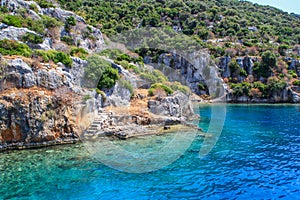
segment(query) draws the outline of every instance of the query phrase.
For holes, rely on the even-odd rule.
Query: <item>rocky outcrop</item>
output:
[[[20,10],[18,9],[26,9],[29,16],[34,20],[39,20],[42,18],[38,15],[46,15],[54,18],[65,23],[67,18],[73,16],[76,21],[76,25],[71,27],[72,31],[67,31],[63,25],[56,31],[59,32],[61,37],[68,36],[72,38],[77,47],[81,47],[90,52],[97,52],[103,49],[104,43],[101,31],[94,27],[88,25],[83,18],[79,16],[72,12],[61,9],[56,7],[54,8],[41,8],[37,3],[33,1],[13,0],[4,0],[0,2],[2,6],[6,6],[11,13],[14,14]],[[0,39],[21,40],[21,37],[27,33],[38,34],[33,31],[29,30],[26,28],[20,28],[4,25],[6,24],[0,24]],[[52,37],[52,39],[48,38],[44,38],[43,44],[38,44],[30,47],[37,49],[49,50],[50,49],[61,50],[65,50],[66,47],[62,44],[59,38]],[[32,11],[32,7],[37,8]],[[34,6],[30,5],[34,4]]]
[[[300,76],[300,60],[293,58],[286,58],[285,60],[288,64],[288,69],[290,70],[294,70],[297,74],[299,78]]]
[[[16,91],[7,91],[1,94],[0,103],[0,149],[13,148],[23,148],[35,146],[41,146],[59,143],[73,142],[78,140],[78,131],[76,128],[75,122],[72,118],[72,107],[70,103],[71,98],[62,101],[59,96],[39,88],[33,90],[27,89],[20,89]]]
[[[0,149],[26,148],[38,146],[76,142],[79,138],[80,133],[88,127],[95,116],[94,112],[97,108],[102,106],[102,98],[97,95],[95,91],[85,91],[80,86],[82,77],[71,70],[65,71],[70,68],[61,67],[40,63],[37,66],[33,60],[26,58],[21,58],[1,57],[1,64],[0,91]],[[84,65],[84,61],[78,60],[73,63],[75,69],[81,69]],[[81,98],[85,95],[89,95],[91,99],[86,101]]]
[[[227,56],[219,58],[219,67],[221,70],[221,75],[223,78],[227,78],[231,76],[231,73],[229,68],[229,64],[231,60],[231,57]]]
[[[289,95],[292,103],[300,103],[300,90],[299,92],[295,92],[295,90],[289,89]]]
[[[35,32],[30,30],[26,28],[20,28],[9,26],[8,26],[5,24],[1,24],[0,27],[1,27],[0,34],[0,40],[6,39],[13,40],[17,40],[15,41],[21,40],[22,37],[27,33],[29,33],[37,35]]]
[[[244,57],[240,57],[236,58],[236,61],[240,67],[246,71],[247,75],[253,75],[253,63],[257,61],[257,57],[252,57],[246,56]],[[219,57],[219,62],[218,66],[221,71],[221,74],[222,78],[227,78],[231,76],[232,76],[232,72],[230,71],[229,64],[231,61],[232,60],[230,56]],[[239,79],[242,79],[242,77],[239,77]],[[243,78],[245,78],[244,76]]]
[[[199,95],[208,93],[214,98],[220,98],[224,96],[226,88],[226,84],[224,84],[222,79],[219,77],[219,73],[217,68],[210,58],[209,54],[206,52],[195,52],[194,54],[188,55],[178,55],[174,53],[167,54],[165,53],[160,55],[158,61],[158,65],[153,65],[158,69],[164,73],[169,79],[171,81],[177,81],[179,82],[190,87],[191,91]],[[206,89],[199,87],[199,84],[206,85]]]
[[[127,106],[130,104],[131,94],[130,90],[121,86],[117,83],[116,83],[111,90],[111,91],[106,98],[105,106],[115,106],[113,107]]]
[[[148,103],[148,107],[150,112],[157,115],[167,116],[181,118],[179,117],[184,117],[188,118],[189,117],[193,117],[194,115],[193,107],[189,99],[186,95],[181,92],[176,92],[174,95],[165,97],[165,98],[157,98],[153,100],[149,100]]]
[[[47,65],[43,67],[36,69],[34,72],[30,66],[21,59],[17,58],[15,59],[4,59],[1,61],[7,65],[2,72],[4,76],[0,81],[0,89],[2,90],[12,88],[29,88],[35,86],[42,87],[46,89],[52,90],[60,88],[61,86],[65,86],[71,88],[73,87],[72,79],[72,75],[64,70],[63,72],[61,68],[47,68],[51,66]]]

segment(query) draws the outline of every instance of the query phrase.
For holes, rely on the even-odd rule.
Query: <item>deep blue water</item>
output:
[[[300,199],[300,105],[202,105],[198,108],[201,115],[200,127],[207,131],[210,122],[214,121],[211,117],[212,110],[217,106],[226,108],[226,118],[222,133],[211,151],[203,158],[199,160],[199,149],[205,144],[202,135],[196,136],[188,150],[173,163],[161,169],[147,173],[128,173],[109,168],[93,157],[84,144],[80,144],[21,151],[13,151],[0,154],[0,199],[176,199]],[[172,133],[162,136],[155,136],[114,142],[119,146],[130,151],[148,151],[160,149],[159,145],[172,142]],[[118,155],[112,151],[109,155],[118,161]],[[213,137],[215,133],[207,133],[208,136]],[[214,113],[214,117],[219,118],[218,113]]]

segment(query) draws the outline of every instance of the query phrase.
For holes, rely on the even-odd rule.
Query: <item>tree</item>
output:
[[[116,82],[116,81],[120,79],[117,68],[116,70],[111,67],[107,67],[109,68],[106,68],[101,77],[98,83],[97,88],[101,90],[105,88],[110,88],[114,86]]]
[[[276,59],[275,54],[270,51],[267,51],[262,54],[262,59],[261,63],[256,62],[255,64],[254,62],[254,71],[257,76],[268,77],[271,75],[272,69],[273,68],[276,66]]]

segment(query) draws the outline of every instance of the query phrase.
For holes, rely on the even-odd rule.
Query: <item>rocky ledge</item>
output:
[[[89,129],[82,133],[82,138],[95,138],[107,136],[112,136],[121,139],[125,139],[145,135],[162,134],[166,132],[174,131],[174,127],[179,127],[183,130],[188,130],[193,131],[198,130],[197,126],[193,125],[193,120],[198,120],[199,116],[194,114],[193,107],[188,97],[184,94],[180,92],[177,92],[172,95],[161,97],[149,97],[144,94],[148,91],[143,89],[137,89],[135,95],[131,100],[129,106],[108,107],[104,109],[101,109]]]

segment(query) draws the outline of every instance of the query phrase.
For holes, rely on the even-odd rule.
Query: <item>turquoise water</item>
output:
[[[13,151],[0,154],[0,199],[175,199],[300,199],[300,105],[226,105],[226,118],[222,133],[214,148],[203,159],[199,159],[199,150],[203,142],[203,137],[197,136],[186,152],[170,165],[154,172],[136,174],[123,172],[108,167],[95,160],[84,144],[69,145],[22,151]],[[119,141],[115,143],[131,151],[140,151],[144,148],[148,150],[157,149],[159,145],[166,143],[171,140],[172,134],[161,136],[153,136],[125,141]],[[211,120],[212,105],[203,105],[198,108],[202,118],[198,125],[206,131]],[[112,151],[112,156],[118,157]]]

